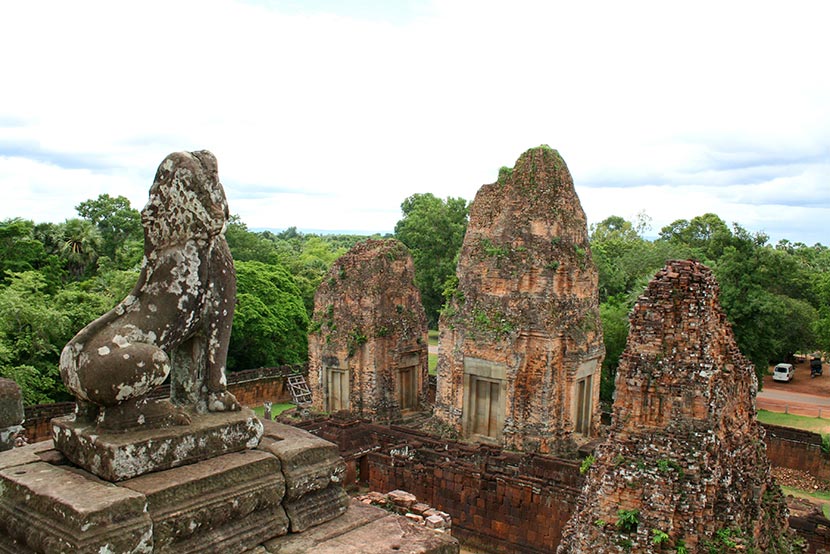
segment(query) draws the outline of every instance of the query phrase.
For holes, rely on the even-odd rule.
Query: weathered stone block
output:
[[[417,501],[417,497],[409,492],[401,490],[393,490],[388,493],[387,496],[390,501],[397,506],[404,509],[410,509]]]
[[[36,552],[92,554],[149,553],[153,551],[152,522],[145,508],[147,499],[140,493],[105,483],[84,472],[40,462],[0,469],[0,531],[11,539]]]
[[[75,415],[53,420],[53,437],[55,445],[71,462],[108,481],[121,481],[155,471],[165,470],[206,459],[218,455],[253,448],[257,445],[262,433],[262,425],[250,409],[240,411],[193,414],[190,425],[143,430],[127,433],[101,432],[92,424],[76,420]]]
[[[149,514],[153,521],[154,552],[204,552],[221,547],[221,551],[240,551],[287,532],[288,520],[281,505],[285,487],[279,460],[268,453],[256,450],[248,450],[228,454],[185,466],[145,475],[119,483],[124,487],[147,496]]]
[[[34,443],[34,444],[4,452],[0,458],[0,470],[16,466],[45,461],[59,460],[63,458],[60,452],[54,449],[54,442],[50,440]]]
[[[320,524],[334,519],[342,515],[349,506],[350,499],[340,484],[333,484],[326,488],[310,492],[295,500],[286,499],[283,504],[290,523],[290,530],[294,533],[301,532]]]
[[[340,485],[345,471],[345,464],[336,445],[298,428],[272,421],[264,421],[264,435],[258,449],[271,453],[280,459],[286,486],[286,500],[296,500],[311,492],[327,488],[331,485]]]
[[[12,380],[4,378],[0,378],[0,428],[8,427],[22,424],[24,420],[24,412],[22,400],[22,395],[19,386]]]

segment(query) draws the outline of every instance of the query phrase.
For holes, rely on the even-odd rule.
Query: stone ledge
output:
[[[70,461],[102,479],[113,482],[129,479],[148,473],[172,468],[201,461],[219,455],[256,447],[262,434],[262,425],[250,409],[240,411],[199,414],[193,414],[189,425],[144,430],[128,433],[100,432],[95,425],[77,421],[74,415],[53,420],[53,436],[55,447],[63,453]]]
[[[298,533],[336,518],[345,513],[350,503],[350,499],[341,485],[333,484],[326,488],[310,492],[295,500],[285,499],[284,505],[290,524],[291,533]]]
[[[145,511],[146,499],[142,494],[104,482],[82,471],[65,466],[55,466],[41,461],[28,464],[15,466],[0,471],[0,530],[7,538],[24,544],[38,552],[67,552],[91,554],[103,551],[114,553],[131,552],[150,552],[152,548],[152,524],[149,514]]]
[[[336,445],[301,429],[280,423],[266,420],[264,424],[264,436],[258,448],[279,457],[286,483],[286,500],[296,500],[312,492],[328,488],[331,484],[341,484],[345,473],[345,464]]]

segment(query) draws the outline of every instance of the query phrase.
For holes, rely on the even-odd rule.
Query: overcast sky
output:
[[[0,51],[3,55],[0,91],[0,219],[17,217],[56,222],[75,215],[74,206],[101,193],[127,196],[137,209],[143,207],[157,165],[171,151],[209,149],[216,154],[231,210],[252,228],[289,228],[391,232],[400,216],[400,201],[415,192],[472,199],[480,185],[496,181],[499,166],[512,166],[523,151],[543,143],[559,150],[568,164],[590,223],[618,214],[632,220],[641,210],[651,217],[654,236],[666,223],[710,212],[777,240],[830,243],[830,1],[556,1],[357,0],[60,2],[0,2]]]

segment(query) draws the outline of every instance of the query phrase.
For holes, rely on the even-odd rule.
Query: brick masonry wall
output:
[[[380,492],[402,489],[416,495],[418,499],[450,514],[453,519],[453,534],[467,546],[485,552],[513,552],[521,554],[535,554],[555,551],[561,539],[564,526],[574,509],[583,481],[578,462],[553,457],[505,452],[495,447],[467,444],[444,440],[405,427],[372,425],[365,421],[332,418],[304,422],[298,425],[338,445],[347,465],[346,486],[361,485]],[[773,465],[809,470],[827,464],[828,456],[820,452],[821,437],[816,434],[766,425],[768,450]],[[830,531],[822,517],[792,517],[789,524],[810,543],[811,548],[830,547]]]
[[[291,402],[291,396],[285,384],[287,375],[298,373],[307,374],[307,365],[295,365],[252,369],[238,372],[228,373],[228,388],[243,405],[253,407],[260,406],[266,401],[277,403]],[[75,402],[61,402],[63,403],[45,404],[25,407],[25,418],[24,427],[27,439],[30,443],[51,439],[51,420],[56,417],[66,416],[74,412]],[[154,398],[162,398],[169,397],[169,385],[162,385],[149,394]]]
[[[405,427],[372,425],[366,422],[331,419],[303,423],[301,427],[338,444],[352,475],[370,489],[381,492],[402,489],[414,494],[420,500],[452,515],[453,534],[466,545],[483,551],[534,554],[554,551],[561,538],[562,530],[573,510],[583,479],[579,472],[579,462],[545,456],[506,452],[497,447],[465,444],[437,438]]]
[[[822,480],[830,480],[830,455],[821,451],[821,434],[772,425],[763,424],[766,434],[767,455],[773,466],[782,467],[804,471]]]
[[[560,475],[554,475],[547,481],[537,478],[506,475],[498,471],[488,471],[488,463],[472,464],[438,454],[430,460],[418,457],[410,461],[379,453],[369,453],[368,457],[369,489],[385,491],[403,488],[414,494],[420,499],[451,515],[453,519],[453,533],[468,546],[489,551],[525,553],[553,552],[561,539],[562,529],[572,513],[579,488],[574,486],[579,480],[578,465],[561,460],[545,460],[550,464],[559,465]],[[556,480],[564,476],[564,481]]]

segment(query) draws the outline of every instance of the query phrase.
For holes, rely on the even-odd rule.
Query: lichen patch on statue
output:
[[[133,291],[112,310],[86,326],[67,344],[61,355],[60,370],[66,386],[78,399],[80,415],[93,416],[103,428],[118,429],[188,423],[188,412],[239,410],[239,403],[226,389],[225,366],[235,303],[236,281],[232,259],[224,234],[228,218],[227,201],[219,179],[216,158],[208,151],[171,153],[159,166],[147,203],[142,212],[145,241],[142,269]],[[167,379],[171,373],[171,401],[149,400],[147,394]]]

